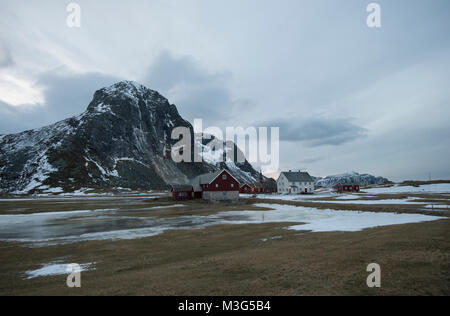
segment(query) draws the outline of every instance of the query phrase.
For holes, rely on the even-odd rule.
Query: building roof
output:
[[[308,172],[283,172],[280,174],[282,174],[291,182],[314,182],[314,179],[310,176]]]
[[[230,176],[237,182],[239,183],[239,182],[228,170],[224,169],[211,173],[208,173],[200,175],[191,180],[191,184],[193,185],[194,189],[196,192],[201,191],[201,185],[208,184],[212,183],[221,173],[225,171]]]
[[[211,173],[206,173],[198,176],[192,179],[191,183],[194,185],[210,184],[223,170],[221,170]]]
[[[346,183],[340,182],[337,183],[333,186],[341,186],[339,185],[345,186],[350,185],[355,186],[355,185],[359,186],[361,184],[358,182],[352,182],[354,181]]]
[[[171,185],[172,188],[172,192],[189,192],[193,191],[193,186],[191,185]]]

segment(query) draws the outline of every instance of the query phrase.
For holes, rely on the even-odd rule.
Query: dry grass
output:
[[[199,230],[173,230],[157,236],[135,240],[95,241],[39,248],[26,248],[18,244],[0,243],[0,295],[246,295],[450,295],[450,224],[447,219],[432,222],[391,226],[369,229],[359,232],[341,232],[311,233],[287,230],[288,223],[253,225],[221,225]],[[168,217],[191,215],[208,215],[221,211],[261,209],[251,205],[256,202],[267,203],[277,203],[344,210],[381,212],[418,213],[417,205],[405,206],[341,204],[248,199],[236,203],[222,204],[211,204],[200,201],[179,202],[185,207],[150,210],[155,206],[169,205],[174,203],[167,199],[131,199],[125,197],[114,200],[75,200],[63,202],[52,201],[0,202],[0,214],[116,208],[126,209],[130,215]],[[24,280],[24,272],[61,259],[65,263],[81,263],[96,262],[96,271],[82,272],[82,289],[68,289],[65,284],[65,276],[55,276]],[[367,265],[373,262],[380,263],[382,270],[382,288],[370,289],[366,287]],[[443,199],[442,195],[425,195],[417,196],[428,200]],[[419,211],[424,214],[441,215],[437,212]],[[274,236],[282,236],[278,239],[261,240]],[[385,199],[382,194],[376,199]]]
[[[284,229],[287,224],[240,225],[215,226],[203,230],[183,231],[171,231],[159,236],[130,241],[98,241],[51,247],[29,249],[0,243],[0,295],[323,295],[450,295],[450,229],[448,220],[441,221],[376,228],[358,232],[303,233]],[[81,263],[96,262],[96,271],[82,272],[82,289],[70,289],[65,286],[65,276],[58,276],[23,280],[23,272],[58,259],[63,259],[66,263],[75,262]],[[380,263],[382,270],[382,287],[378,289],[368,289],[365,283],[368,273],[364,270],[370,262]],[[283,236],[264,243],[260,240],[272,236]]]

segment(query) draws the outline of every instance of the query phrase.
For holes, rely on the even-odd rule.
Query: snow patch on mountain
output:
[[[193,133],[193,126],[180,116],[175,106],[157,92],[132,81],[123,81],[97,91],[84,113],[42,128],[11,135],[0,135],[0,193],[35,194],[46,192],[73,192],[85,187],[104,189],[118,187],[127,187],[134,190],[167,189],[171,183],[185,183],[197,175],[225,168],[230,169],[235,177],[246,182],[255,182],[259,175],[248,162],[220,162],[221,151],[214,152],[207,146],[201,145],[205,151],[202,163],[187,162],[175,163],[170,157],[170,152],[178,141],[170,138],[173,127],[186,127]]]
[[[332,187],[338,184],[359,184],[363,186],[372,185],[378,185],[387,183],[389,180],[385,178],[381,177],[377,177],[369,174],[360,174],[356,172],[352,171],[353,172],[348,172],[341,174],[328,176],[323,178],[316,178],[316,186],[328,187]]]
[[[48,178],[50,173],[58,171],[58,169],[54,168],[48,161],[48,157],[44,156],[38,159],[37,166],[33,173],[33,175],[31,179],[25,187],[24,189],[13,192],[16,194],[25,194],[34,189],[42,186],[44,181]],[[31,169],[31,165],[26,165],[27,168]]]

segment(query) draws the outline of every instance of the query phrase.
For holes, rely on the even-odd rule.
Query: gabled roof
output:
[[[284,172],[280,173],[282,174],[287,178],[289,182],[314,182],[314,179],[310,176],[308,172]]]
[[[336,186],[343,185],[341,186],[350,185],[362,185],[358,182],[354,181],[350,181],[345,183],[343,182],[339,182],[334,185],[335,186]]]
[[[189,192],[193,191],[193,186],[191,185],[171,185],[172,188],[172,192]]]
[[[191,180],[192,185],[196,185],[209,184],[223,171],[221,170],[211,173],[207,173],[200,175],[196,177]]]
[[[192,185],[199,185],[206,184],[210,184],[224,171],[237,182],[239,183],[239,182],[228,170],[224,169],[217,171],[216,172],[203,174],[196,177],[191,181]]]

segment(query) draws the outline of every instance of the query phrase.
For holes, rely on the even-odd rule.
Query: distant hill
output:
[[[362,185],[378,185],[387,183],[390,181],[387,179],[382,177],[378,177],[368,174],[360,174],[356,172],[350,172],[346,173],[337,175],[333,175],[321,178],[315,177],[314,178],[316,182],[316,186],[328,187],[332,187],[337,184],[342,183],[340,184],[345,184],[358,183]]]

